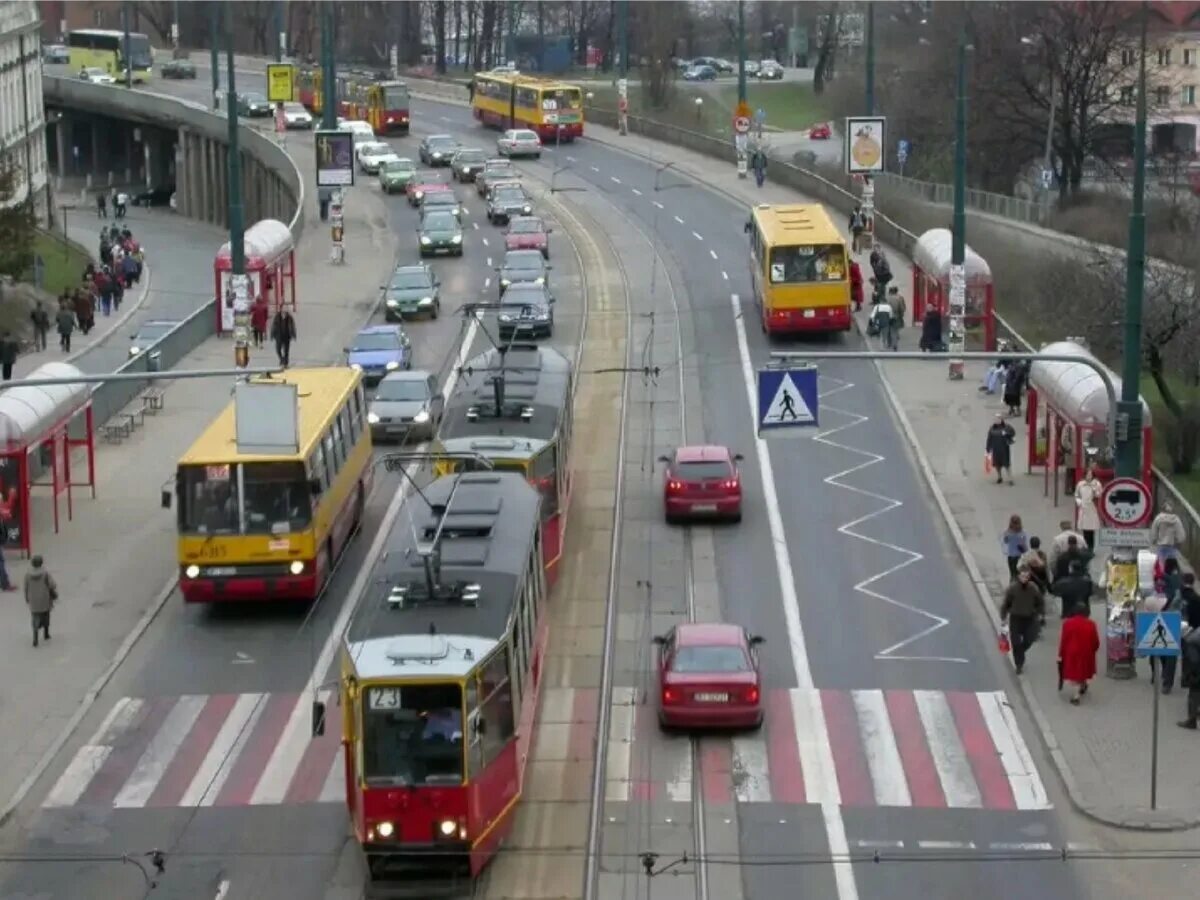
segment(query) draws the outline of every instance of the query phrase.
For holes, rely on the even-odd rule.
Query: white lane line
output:
[[[114,799],[113,804],[114,808],[140,808],[145,806],[166,771],[167,767],[187,737],[209,698],[202,695],[186,695],[179,698],[146,748],[132,773]]]
[[[903,849],[905,845],[904,841],[900,840],[855,840],[856,846],[862,849],[877,850],[892,849],[896,850]]]
[[[610,179],[613,183],[620,184],[622,183],[620,179],[615,176],[610,176]]]
[[[970,842],[933,840],[919,840],[918,845],[919,849],[932,850],[971,850],[975,849],[975,843]]]
[[[703,241],[704,239],[702,235],[701,235],[697,232],[693,231],[692,233],[695,238],[699,241]]]
[[[865,755],[873,784],[876,803],[881,806],[907,807],[913,804],[882,690],[857,690],[852,693]]]
[[[713,260],[717,260],[718,259],[718,255],[715,250],[714,250],[710,248],[710,254]]]
[[[684,224],[684,220],[680,217],[677,214],[673,217],[678,224],[682,225]]]
[[[490,287],[491,279],[492,278],[488,277],[486,279],[485,277],[484,288],[485,290]]]
[[[447,123],[452,122],[452,119],[448,117],[444,116],[439,116],[440,120]]]
[[[738,295],[732,294],[731,301],[746,397],[755,436],[754,443],[781,593],[783,611],[798,689],[792,692],[794,722],[806,784],[819,785],[822,792],[838,794],[837,784],[827,724],[815,688],[799,611],[799,602],[767,444],[757,433],[756,412],[757,408],[756,379]],[[821,799],[822,816],[826,832],[826,846],[833,859],[846,861],[833,863],[838,900],[859,900],[854,868],[848,861],[849,847],[844,820],[837,797]]]
[[[1044,810],[1050,807],[1049,799],[1037,771],[1032,757],[1021,735],[1013,713],[1003,691],[976,694],[984,719],[1009,781],[1017,808],[1021,810]]]
[[[479,226],[478,222],[472,222],[472,225],[475,230],[479,230]]]
[[[486,260],[486,264],[489,268],[493,266],[493,262],[492,257],[488,256]]]
[[[311,740],[311,699],[303,695],[298,698],[279,739],[249,801],[250,805],[271,805],[282,804],[297,769]],[[326,690],[320,693],[318,699],[328,706],[332,697],[332,691]]]
[[[1003,852],[1040,852],[1053,851],[1054,848],[1052,844],[1047,842],[1019,842],[1013,843],[997,842],[993,842],[988,845],[988,850]]]
[[[574,157],[568,155],[566,158],[569,162],[574,163],[577,161]]]
[[[182,807],[213,806],[232,770],[240,753],[248,742],[267,704],[265,694],[255,693],[241,695],[228,715],[210,749],[180,802]]]
[[[78,751],[56,783],[43,804],[47,808],[61,808],[75,805],[113,750],[112,741],[121,733],[127,730],[140,713],[144,704],[140,699],[122,697],[111,709],[87,743]]]
[[[740,802],[771,802],[768,755],[765,742],[761,737],[735,736],[732,740],[732,765],[736,799]]]
[[[318,799],[319,803],[345,802],[345,779],[344,744],[338,748],[334,761],[324,783]]]
[[[667,782],[666,787],[667,796],[672,802],[687,803],[691,802],[692,796],[693,768],[691,746],[689,742],[673,742],[673,748],[676,754],[672,775]]]
[[[723,280],[728,281],[729,277],[728,272],[723,270],[721,274],[722,274]]]
[[[982,808],[982,800],[944,692],[937,691],[916,690],[914,696],[920,720],[927,737],[929,747],[948,807],[953,808]]]
[[[228,895],[231,885],[231,883],[227,878],[219,883],[217,891],[213,900],[224,900]]]
[[[613,686],[612,691],[610,726],[606,771],[606,800],[610,802],[624,802],[630,798],[630,779],[636,707],[636,688]]]
[[[485,237],[481,239],[484,246],[489,246],[489,242],[487,238]]]
[[[652,203],[657,209],[662,210],[665,208],[662,203],[661,203],[657,201],[652,201]]]
[[[598,173],[600,171],[598,167],[594,166],[590,166],[591,170]]]
[[[635,188],[631,188],[632,193],[638,196],[642,196],[642,192],[639,189]]]

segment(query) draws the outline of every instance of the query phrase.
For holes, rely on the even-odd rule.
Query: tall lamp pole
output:
[[[322,64],[322,129],[334,130],[337,126],[338,98],[334,44],[333,3],[322,3],[320,13]]]
[[[746,64],[746,44],[744,6],[744,0],[738,0],[737,7],[738,72],[738,97],[739,103],[745,103],[747,99]]]
[[[227,84],[226,111],[228,126],[227,168],[228,176],[228,216],[230,243],[231,276],[229,289],[232,293],[233,329],[235,352],[235,367],[244,369],[249,367],[249,331],[250,319],[249,281],[245,273],[244,212],[242,194],[242,177],[239,140],[238,105],[236,95],[233,35],[227,32],[225,37],[227,61]],[[229,23],[233,21],[232,9],[226,13]]]
[[[965,273],[966,227],[965,204],[966,183],[967,99],[967,23],[965,5],[959,39],[957,70],[954,175],[954,199],[949,307],[949,376],[953,381],[964,377],[964,360],[955,354],[965,350],[965,302],[966,280]]]
[[[866,6],[865,41],[865,115],[873,117],[875,106],[875,6],[874,2],[868,2]]]
[[[1127,270],[1121,394],[1115,423],[1116,471],[1118,476],[1136,478],[1141,475],[1142,427],[1142,407],[1140,397],[1140,382],[1142,351],[1142,325],[1145,272],[1145,216],[1144,212],[1147,116],[1146,48],[1147,44],[1147,4],[1142,2],[1142,13],[1134,147],[1134,181],[1127,250]]]
[[[124,68],[123,79],[126,88],[133,88],[133,68],[131,54],[130,19],[130,3],[126,2],[122,4],[121,15],[123,34],[122,54]]]
[[[211,55],[210,66],[212,82],[212,94],[213,110],[219,109],[220,102],[219,97],[220,63],[219,55],[221,19],[223,8],[220,3],[213,3],[210,7],[210,51]]]

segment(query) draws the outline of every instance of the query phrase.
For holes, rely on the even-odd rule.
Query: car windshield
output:
[[[426,379],[424,377],[417,379],[393,379],[385,378],[376,389],[375,400],[394,401],[423,401],[427,399]]]
[[[305,529],[311,524],[312,494],[303,463],[298,461],[262,463],[181,466],[178,477],[179,505],[179,525],[181,532],[197,534],[284,534]]]
[[[524,203],[526,199],[525,195],[519,189],[504,189],[496,191],[496,201],[504,203]]]
[[[426,230],[433,231],[445,231],[458,230],[457,220],[453,213],[444,213],[440,212],[427,214],[423,220],[423,226]]]
[[[250,93],[243,96],[246,103],[262,104],[267,103],[266,98],[258,94]]]
[[[839,244],[823,245],[775,246],[770,250],[769,267],[770,282],[774,284],[784,284],[832,282],[844,281],[847,277],[845,248]]]
[[[441,185],[431,187],[425,202],[425,206],[449,206],[457,204],[457,199],[454,193],[450,190],[440,189]]]
[[[522,141],[534,141],[538,140],[537,135],[531,131],[516,131],[511,134],[515,140]]]
[[[490,177],[502,177],[506,176],[511,177],[515,176],[515,170],[508,162],[502,163],[490,163],[486,164],[486,174]]]
[[[363,146],[362,153],[365,156],[378,156],[390,153],[391,149],[389,145],[381,143],[371,143]]]
[[[284,103],[284,112],[294,114],[307,113],[307,111],[300,103]]]
[[[391,85],[384,89],[384,100],[385,106],[389,109],[404,109],[408,107],[409,103],[409,92],[406,86],[398,85]]]
[[[523,270],[528,269],[541,270],[543,266],[543,258],[539,251],[519,251],[517,252],[511,252],[505,256],[504,263],[504,267],[510,269],[518,269]]]
[[[700,480],[725,478],[730,477],[731,473],[729,463],[717,461],[694,461],[677,463],[675,469],[677,476],[685,480]]]
[[[516,220],[511,225],[509,231],[515,234],[538,234],[542,232],[542,223],[536,220]]]
[[[381,170],[387,173],[405,173],[414,171],[414,165],[410,160],[398,159],[386,160],[381,163]]]
[[[464,756],[461,688],[456,684],[422,684],[398,686],[370,686],[363,692],[362,727],[363,777],[368,784],[409,785],[453,785],[462,783],[464,774]]]
[[[443,150],[456,146],[456,140],[450,137],[430,137],[427,141],[428,146],[434,149]]]
[[[725,645],[704,646],[700,645],[684,645],[677,648],[672,660],[671,671],[681,673],[731,673],[752,671],[750,664],[742,647]]]
[[[357,335],[352,346],[352,351],[384,351],[398,349],[401,345],[398,335],[391,333],[371,333]]]
[[[398,272],[393,274],[390,287],[397,290],[427,288],[432,286],[430,276],[424,271],[414,271],[410,272]]]
[[[464,150],[457,153],[456,157],[456,161],[460,163],[476,163],[481,162],[484,158],[484,153],[480,150]]]

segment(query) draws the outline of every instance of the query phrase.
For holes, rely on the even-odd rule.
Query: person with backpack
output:
[[[852,236],[852,253],[859,253],[861,250],[862,236],[866,227],[866,221],[865,216],[860,205],[857,205],[849,217],[849,226]]]

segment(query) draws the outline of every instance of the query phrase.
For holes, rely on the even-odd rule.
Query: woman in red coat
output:
[[[851,261],[850,266],[850,284],[852,300],[856,311],[861,310],[863,302],[863,279],[860,267],[857,262]]]
[[[1096,658],[1100,643],[1097,627],[1090,617],[1090,609],[1082,604],[1076,606],[1062,623],[1058,656],[1060,683],[1069,681],[1074,691],[1069,701],[1074,705],[1079,705],[1081,696],[1087,692],[1088,682],[1096,675]]]

